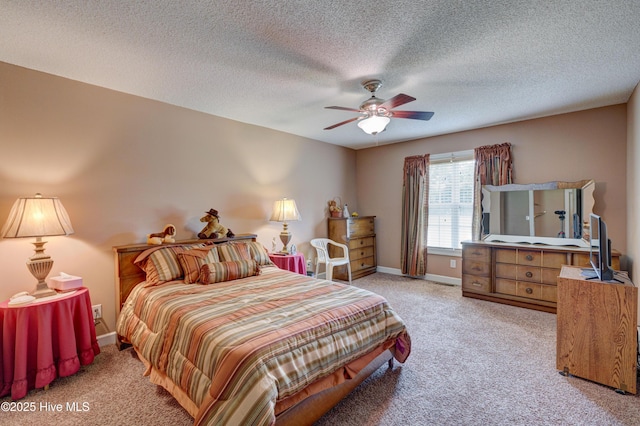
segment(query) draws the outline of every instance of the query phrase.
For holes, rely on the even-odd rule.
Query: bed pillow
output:
[[[188,284],[198,282],[202,265],[209,263],[220,262],[216,246],[212,246],[208,246],[195,248],[176,254],[184,273],[184,282]]]
[[[162,247],[156,247],[146,250],[139,255],[133,263],[139,267],[145,272],[146,276],[145,280],[146,282],[145,286],[153,286],[161,284],[168,281],[178,280],[183,278],[183,270],[178,259],[177,254],[202,245],[197,244],[195,245],[185,245]]]
[[[261,243],[254,241],[248,242],[235,242],[232,244],[245,244],[248,246],[250,257],[254,259],[259,265],[263,266],[274,265],[270,258],[266,249]]]
[[[217,246],[220,261],[230,261],[251,260],[252,258],[250,253],[248,244],[245,242],[236,242],[232,243],[224,243]]]
[[[200,278],[200,284],[210,284],[234,280],[248,277],[258,275],[261,273],[260,267],[254,259],[248,259],[250,260],[226,261],[211,263],[206,263],[201,267]]]

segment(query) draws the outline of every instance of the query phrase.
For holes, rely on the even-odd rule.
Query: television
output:
[[[592,213],[590,215],[590,232],[589,236],[590,262],[593,270],[593,274],[585,274],[590,275],[587,279],[598,279],[602,281],[611,281],[615,280],[615,272],[611,266],[612,262],[611,245],[611,241],[607,235],[607,228],[606,224],[601,217]]]

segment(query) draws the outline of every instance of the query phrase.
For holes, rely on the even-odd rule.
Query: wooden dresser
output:
[[[563,265],[571,265],[589,267],[589,248],[554,246],[536,246],[529,244],[494,243],[482,242],[462,242],[462,296],[470,297],[555,313],[557,302],[557,280]],[[620,270],[620,253],[613,252],[613,269]]]
[[[328,218],[328,238],[339,243],[346,244],[349,248],[349,253],[352,275],[352,279],[356,279],[376,272],[377,267],[376,246],[376,240],[374,220],[375,216],[364,216],[360,217],[340,218]],[[342,280],[348,280],[348,275],[346,266],[335,267],[333,275],[336,278]],[[331,256],[343,254],[330,251]],[[329,250],[336,250],[340,252],[342,251],[331,246]]]
[[[557,369],[567,376],[572,375],[613,387],[620,393],[637,393],[637,318],[638,290],[625,273],[616,274],[615,278],[622,282],[593,280],[584,279],[581,268],[564,266],[558,280],[557,333]]]

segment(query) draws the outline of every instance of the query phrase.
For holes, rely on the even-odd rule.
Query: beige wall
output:
[[[363,214],[377,215],[378,255],[379,265],[391,268],[400,268],[401,196],[403,160],[407,156],[430,153],[435,154],[472,149],[479,146],[508,142],[512,144],[515,183],[538,183],[556,180],[567,181],[594,179],[596,183],[594,211],[603,216],[607,222],[614,247],[624,253],[627,248],[626,220],[627,216],[626,166],[626,104],[595,109],[423,139],[400,144],[389,145],[357,151],[357,175],[358,203]],[[445,262],[437,256],[429,255],[428,270],[430,274],[460,277],[459,261],[456,269],[450,269],[448,258]]]
[[[313,237],[326,235],[326,201],[339,196],[357,210],[355,183],[355,151],[209,115],[5,64],[0,62],[0,223],[4,222],[16,197],[38,193],[60,197],[70,216],[76,233],[70,237],[49,237],[46,251],[55,261],[51,276],[64,272],[82,276],[91,293],[92,302],[102,304],[106,323],[112,331],[115,324],[115,297],[112,246],[145,241],[145,234],[161,231],[166,223],[176,224],[179,238],[193,238],[204,226],[198,220],[211,207],[220,211],[221,223],[238,233],[257,233],[260,241],[270,249],[272,238],[280,234],[281,224],[268,222],[274,200],[282,197],[295,198],[304,221],[290,224],[293,241],[304,254],[311,253],[307,242]],[[0,287],[0,301],[17,292],[34,289],[35,281],[23,264],[33,253],[31,239],[2,239],[0,243],[0,256],[3,276]]]

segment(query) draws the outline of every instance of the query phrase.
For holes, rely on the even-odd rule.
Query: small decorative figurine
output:
[[[229,229],[219,223],[219,216],[218,211],[214,209],[210,209],[200,220],[202,222],[207,222],[207,224],[203,229],[198,235],[198,238],[203,239],[211,239],[227,237],[234,237],[234,233]]]
[[[166,224],[162,232],[158,233],[148,234],[147,237],[147,244],[154,245],[158,245],[164,243],[174,243],[175,241],[176,230],[175,226],[171,224]]]

